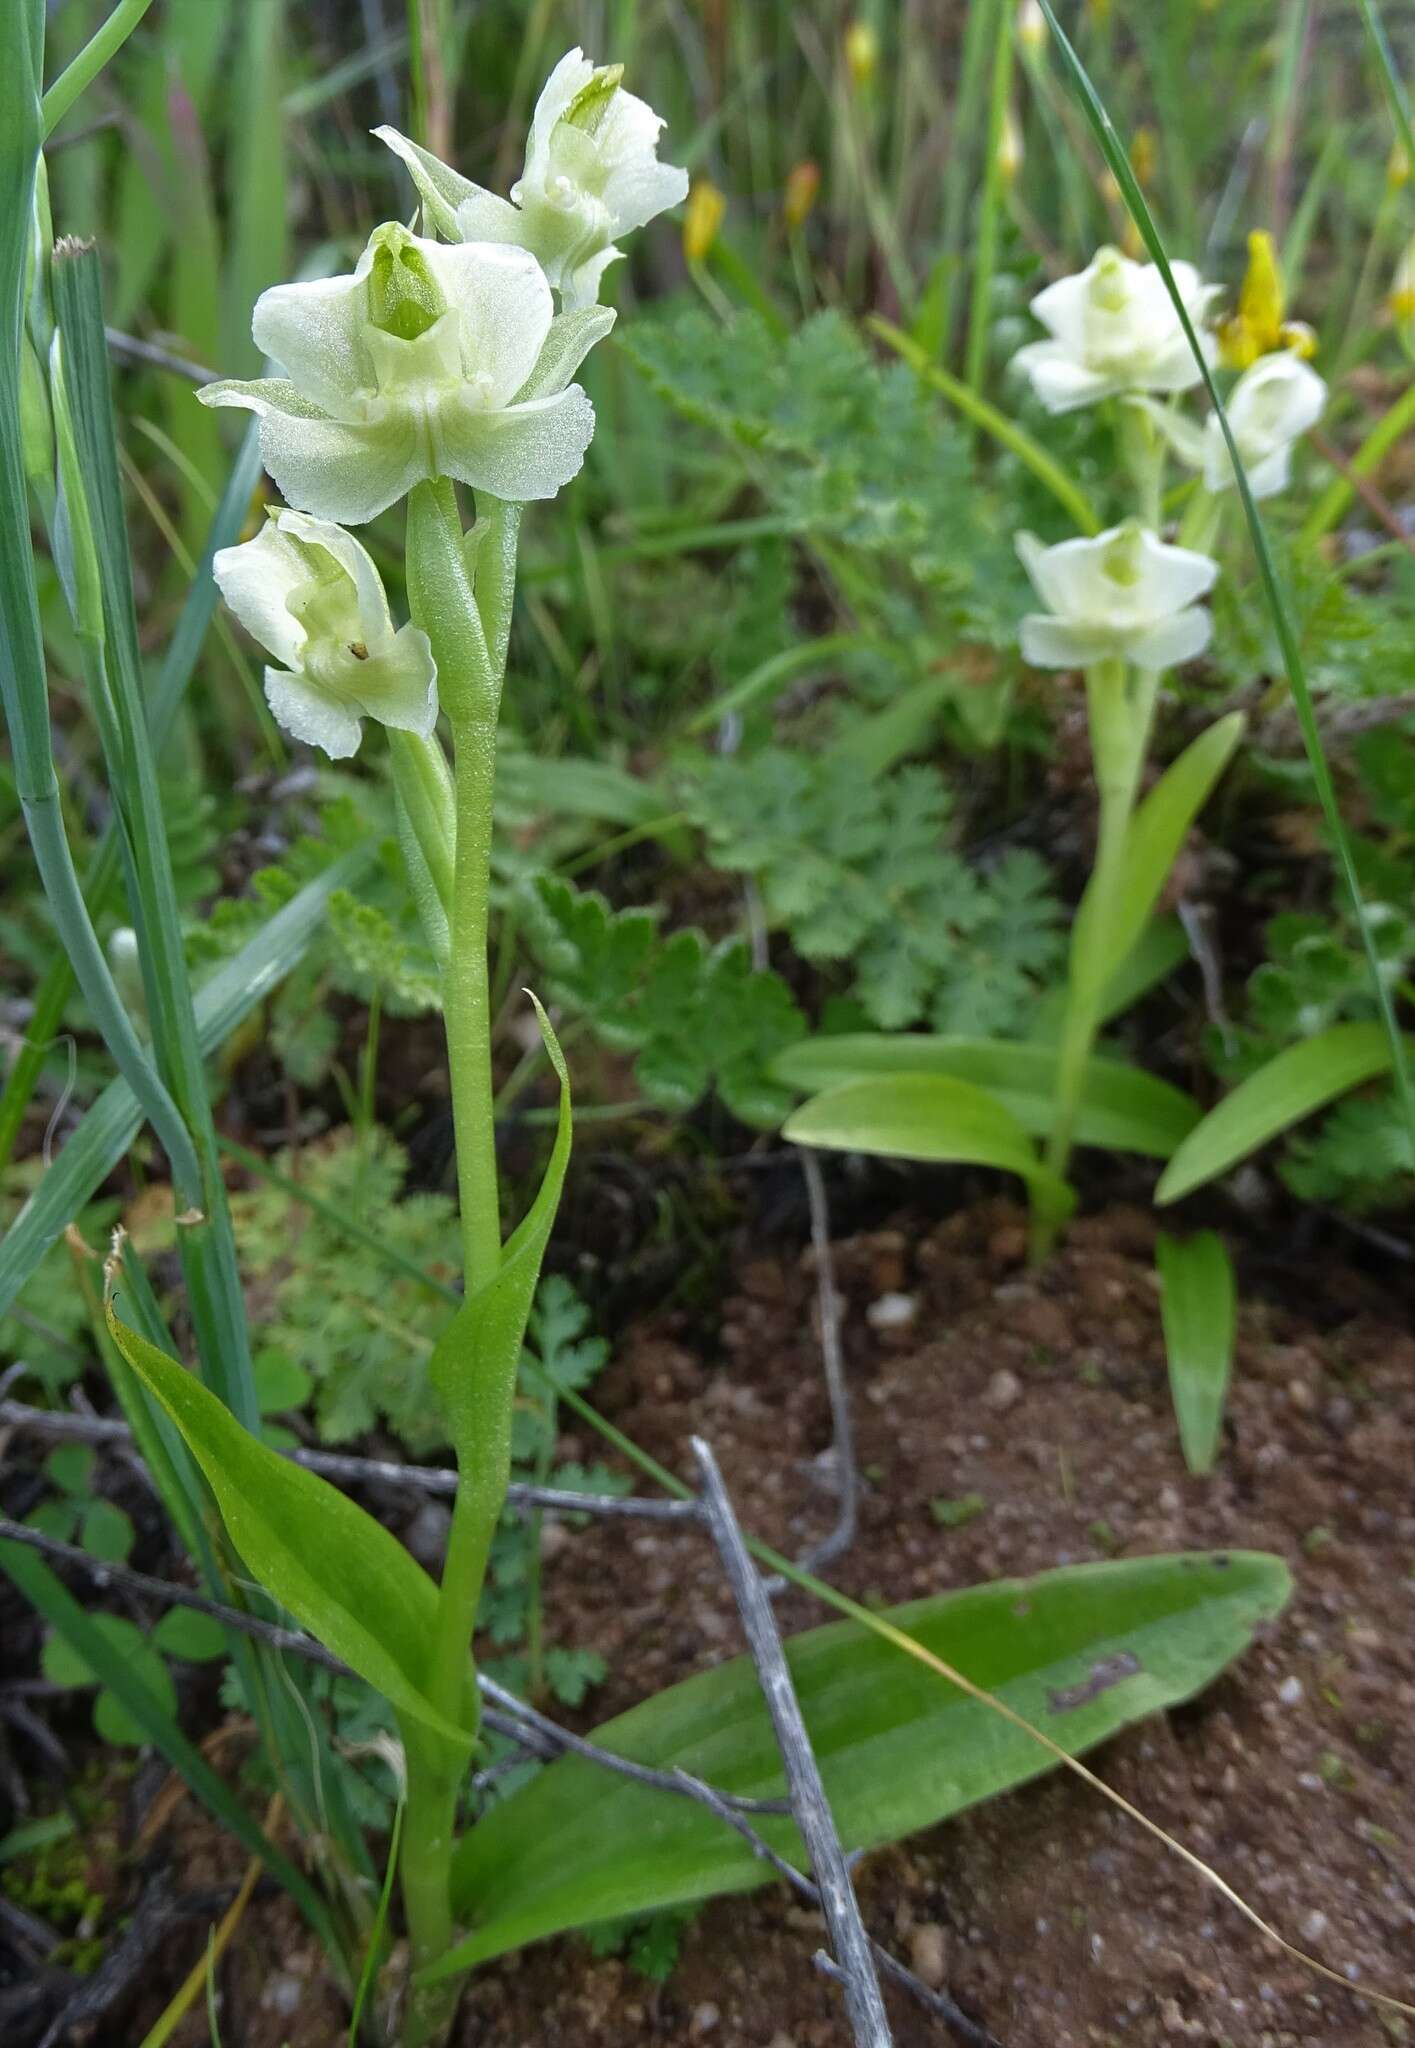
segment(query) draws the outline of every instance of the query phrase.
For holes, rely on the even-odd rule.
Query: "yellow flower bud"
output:
[[[1141,126],[1136,130],[1132,140],[1129,153],[1131,166],[1138,184],[1146,190],[1152,185],[1158,161],[1158,141],[1154,130],[1147,126]]]
[[[722,192],[710,180],[697,180],[691,186],[685,208],[682,236],[682,243],[685,259],[690,265],[703,263],[716,240],[726,209],[726,201]]]
[[[1415,237],[1405,249],[1397,266],[1388,303],[1392,317],[1399,323],[1415,320]]]
[[[860,19],[850,22],[845,32],[843,46],[846,65],[851,82],[856,90],[863,90],[869,87],[877,72],[879,60],[879,40],[876,32],[870,24]]]
[[[1397,140],[1392,146],[1387,162],[1386,173],[1386,186],[1389,191],[1398,191],[1408,183],[1411,175],[1411,166],[1403,145]]]
[[[1047,39],[1048,33],[1047,23],[1037,0],[1023,0],[1017,14],[1015,31],[1018,44],[1024,52],[1033,52],[1041,48]]]
[[[808,159],[797,163],[788,174],[783,195],[782,210],[787,225],[793,229],[799,229],[808,217],[816,202],[821,182],[821,172],[817,163]]]

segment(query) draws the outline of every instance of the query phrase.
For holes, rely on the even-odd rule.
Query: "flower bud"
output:
[[[821,182],[821,173],[817,163],[810,159],[797,163],[789,173],[785,185],[782,208],[784,219],[790,228],[799,229],[814,209]]]
[[[1401,324],[1415,320],[1415,237],[1406,246],[1397,265],[1388,304],[1392,317]]]
[[[1046,19],[1037,0],[1023,0],[1017,14],[1015,32],[1019,47],[1026,53],[1031,53],[1043,48],[1049,34]]]
[[[1392,192],[1400,190],[1409,182],[1411,171],[1409,159],[1403,145],[1399,140],[1392,145],[1387,162],[1386,173],[1386,189]]]
[[[1158,162],[1158,144],[1155,132],[1152,128],[1143,125],[1136,129],[1131,143],[1129,155],[1132,170],[1137,182],[1143,190],[1148,190],[1153,182]]]
[[[691,185],[685,209],[682,242],[685,260],[691,265],[701,264],[707,257],[717,237],[726,209],[724,194],[710,180],[699,180]]]
[[[863,91],[869,88],[877,74],[879,59],[879,39],[873,27],[865,21],[855,20],[847,26],[843,41],[843,48],[847,73],[855,91]]]

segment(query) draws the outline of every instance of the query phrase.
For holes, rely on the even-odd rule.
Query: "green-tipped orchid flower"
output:
[[[198,393],[205,404],[244,407],[260,415],[262,459],[285,499],[319,518],[357,525],[374,518],[424,480],[446,475],[500,499],[518,502],[551,497],[578,471],[594,428],[594,411],[581,388],[569,382],[588,348],[609,328],[612,313],[556,322],[549,285],[538,263],[524,248],[468,243],[450,247],[388,223],[374,232],[352,275],[273,287],[257,301],[251,328],[257,345],[287,371],[286,377],[213,383]]]
[[[1158,267],[1138,264],[1113,248],[1102,248],[1085,271],[1056,281],[1031,301],[1031,312],[1049,331],[1050,339],[1023,346],[1012,362],[1028,376],[1041,403],[1052,413],[1066,412],[1120,393],[1142,391],[1181,392],[1195,386],[1202,377]],[[1204,283],[1191,264],[1175,261],[1170,273],[1197,331],[1219,289]],[[1200,331],[1200,344],[1212,358],[1212,338]]]
[[[615,240],[686,198],[687,172],[657,161],[656,149],[663,122],[646,103],[621,88],[622,65],[595,67],[577,46],[561,59],[545,84],[532,117],[523,172],[507,200],[478,187],[389,126],[374,131],[407,164],[423,202],[426,221],[450,241],[521,245],[535,255],[568,311],[595,305],[604,269],[621,255]]]
[[[1046,548],[1030,533],[1019,534],[1016,545],[1025,569],[1048,610],[1023,618],[1020,644],[1025,659],[1037,667],[1084,668],[1118,657],[1146,670],[1159,670],[1195,657],[1209,643],[1211,618],[1197,603],[1216,580],[1217,564],[1206,555],[1161,542],[1154,533],[1132,521],[1091,538],[1077,538]]]
[[[212,570],[228,606],[279,665],[265,668],[265,693],[276,720],[297,739],[321,747],[331,758],[345,758],[357,751],[363,717],[427,738],[438,716],[437,670],[426,634],[411,623],[395,629],[379,572],[365,548],[339,525],[282,508],[253,540],[216,553]]]

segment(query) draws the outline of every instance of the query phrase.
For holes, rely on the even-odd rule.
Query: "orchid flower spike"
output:
[[[1047,548],[1026,531],[1016,537],[1019,556],[1047,611],[1026,616],[1021,625],[1022,656],[1033,666],[1072,669],[1118,658],[1153,671],[1191,659],[1209,643],[1211,618],[1196,602],[1213,587],[1218,565],[1208,556],[1161,542],[1154,533],[1132,521],[1091,538],[1077,538]]]
[[[352,275],[273,287],[258,298],[251,327],[256,344],[287,371],[285,378],[215,382],[197,393],[205,404],[248,408],[260,416],[262,460],[286,500],[319,518],[357,525],[371,520],[423,480],[446,474],[497,498],[519,502],[551,497],[579,470],[594,427],[594,411],[582,388],[569,382],[587,350],[612,325],[612,311],[554,321],[551,291],[536,259],[523,248],[443,245],[388,223],[374,231]]]
[[[569,311],[596,305],[604,269],[622,255],[616,239],[684,200],[689,188],[685,170],[658,162],[656,152],[663,121],[646,103],[621,88],[623,65],[594,66],[577,46],[558,62],[544,86],[532,117],[523,172],[506,201],[471,182],[389,126],[373,131],[406,163],[421,196],[427,222],[449,241],[513,244],[531,250]]]
[[[1227,416],[1253,497],[1260,500],[1276,494],[1288,486],[1294,444],[1320,420],[1328,391],[1323,379],[1292,351],[1260,357],[1238,380],[1226,403]],[[1235,473],[1217,413],[1211,413],[1201,426],[1145,399],[1145,409],[1183,461],[1202,473],[1205,487],[1214,494],[1235,486]]]
[[[212,572],[226,602],[249,632],[280,664],[265,669],[265,695],[277,722],[298,740],[321,747],[332,759],[346,758],[357,750],[364,715],[425,738],[432,733],[438,715],[437,670],[426,633],[410,623],[395,630],[380,575],[365,548],[340,526],[288,509],[280,509],[253,540],[215,553]]]
[[[1032,314],[1049,330],[1051,338],[1022,347],[1012,361],[1027,374],[1041,403],[1054,414],[1069,411],[1118,393],[1142,391],[1178,392],[1190,389],[1202,375],[1157,266],[1138,264],[1114,248],[1102,248],[1086,270],[1050,285],[1031,301]],[[1203,283],[1192,265],[1176,261],[1170,269],[1192,325],[1198,330],[1220,288]],[[1212,339],[1199,331],[1200,344],[1211,361]]]

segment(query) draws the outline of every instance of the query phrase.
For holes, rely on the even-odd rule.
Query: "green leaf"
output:
[[[431,1381],[442,1402],[460,1467],[469,1471],[487,1457],[487,1416],[510,1418],[520,1356],[544,1254],[555,1219],[571,1147],[573,1121],[568,1073],[558,1041],[539,1000],[532,995],[544,1043],[560,1084],[558,1122],[551,1156],[534,1202],[505,1245],[496,1277],[465,1301],[438,1339],[428,1368]]]
[[[134,1623],[115,1615],[99,1614],[92,1618],[92,1626],[115,1656],[120,1658],[137,1683],[151,1695],[155,1707],[168,1719],[176,1716],[176,1692],[161,1656],[150,1647]],[[81,1687],[93,1684],[100,1675],[75,1645],[59,1633],[47,1637],[41,1650],[41,1670],[50,1682],[63,1687]],[[149,1738],[146,1728],[107,1687],[100,1689],[94,1704],[94,1722],[98,1733],[107,1741],[120,1746],[141,1747]]]
[[[86,1507],[80,1526],[80,1544],[90,1555],[107,1562],[120,1562],[128,1557],[135,1541],[135,1532],[130,1518],[119,1506],[105,1500],[95,1500]]]
[[[1222,1241],[1210,1230],[1184,1241],[1160,1234],[1155,1255],[1161,1282],[1161,1310],[1171,1391],[1186,1463],[1192,1473],[1203,1474],[1211,1468],[1217,1448],[1236,1335],[1236,1287],[1232,1265]]]
[[[782,1134],[795,1143],[938,1163],[981,1164],[1014,1173],[1027,1183],[1029,1195],[1068,1216],[1075,1199],[1070,1188],[1042,1164],[1017,1118],[992,1094],[967,1082],[947,1077],[913,1073],[845,1083],[806,1102],[787,1119]]]
[[[1220,720],[1193,742],[1171,765],[1135,811],[1127,834],[1124,890],[1105,945],[1103,976],[1108,983],[1118,974],[1143,933],[1190,828],[1236,748],[1244,726],[1243,714],[1235,712]],[[1076,918],[1074,942],[1078,952],[1084,948],[1088,906],[1084,900]]]
[[[1282,1132],[1349,1089],[1391,1069],[1390,1046],[1382,1025],[1346,1022],[1285,1050],[1246,1080],[1212,1110],[1176,1150],[1155,1190],[1158,1205],[1178,1200],[1223,1173]]]
[[[212,1488],[231,1539],[252,1573],[289,1612],[390,1702],[395,1710],[465,1748],[471,1736],[438,1712],[423,1692],[424,1668],[434,1629],[438,1593],[431,1579],[390,1532],[320,1476],[288,1461],[249,1434],[191,1374],[118,1319],[110,1302],[106,1314],[111,1335],[134,1372],[178,1427]],[[468,1727],[474,1724],[474,1705],[468,1668],[466,1711]]]
[[[209,1615],[192,1609],[172,1607],[163,1615],[151,1632],[150,1641],[168,1655],[188,1661],[210,1661],[225,1655],[227,1644],[223,1626]]]
[[[1006,1580],[915,1603],[889,1619],[1069,1750],[1078,1754],[1134,1720],[1193,1695],[1246,1646],[1256,1625],[1280,1611],[1291,1589],[1287,1568],[1274,1556],[1242,1552],[1128,1560],[1054,1570],[1029,1581]],[[557,1761],[477,1823],[455,1852],[453,1907],[474,1932],[437,1967],[447,1975],[569,1927],[754,1887],[771,1875],[734,1833],[700,1806],[615,1778],[576,1757]],[[845,1848],[868,1848],[899,1838],[1053,1768],[1053,1760],[1028,1735],[856,1622],[817,1628],[788,1642],[787,1655]],[[647,1765],[685,1768],[736,1796],[781,1797],[781,1766],[754,1667],[740,1658],[663,1692],[594,1732],[596,1742]],[[775,1847],[799,1860],[804,1852],[788,1819],[755,1822]]]
[[[1053,1047],[1026,1042],[901,1034],[816,1035],[780,1052],[771,1065],[779,1080],[806,1093],[830,1089],[855,1080],[909,1074],[948,1076],[986,1090],[1032,1136],[1045,1136],[1052,1122],[1057,1054]],[[1087,1064],[1076,1131],[1077,1142],[1166,1160],[1201,1117],[1199,1106],[1184,1092],[1121,1061],[1093,1055]]]

